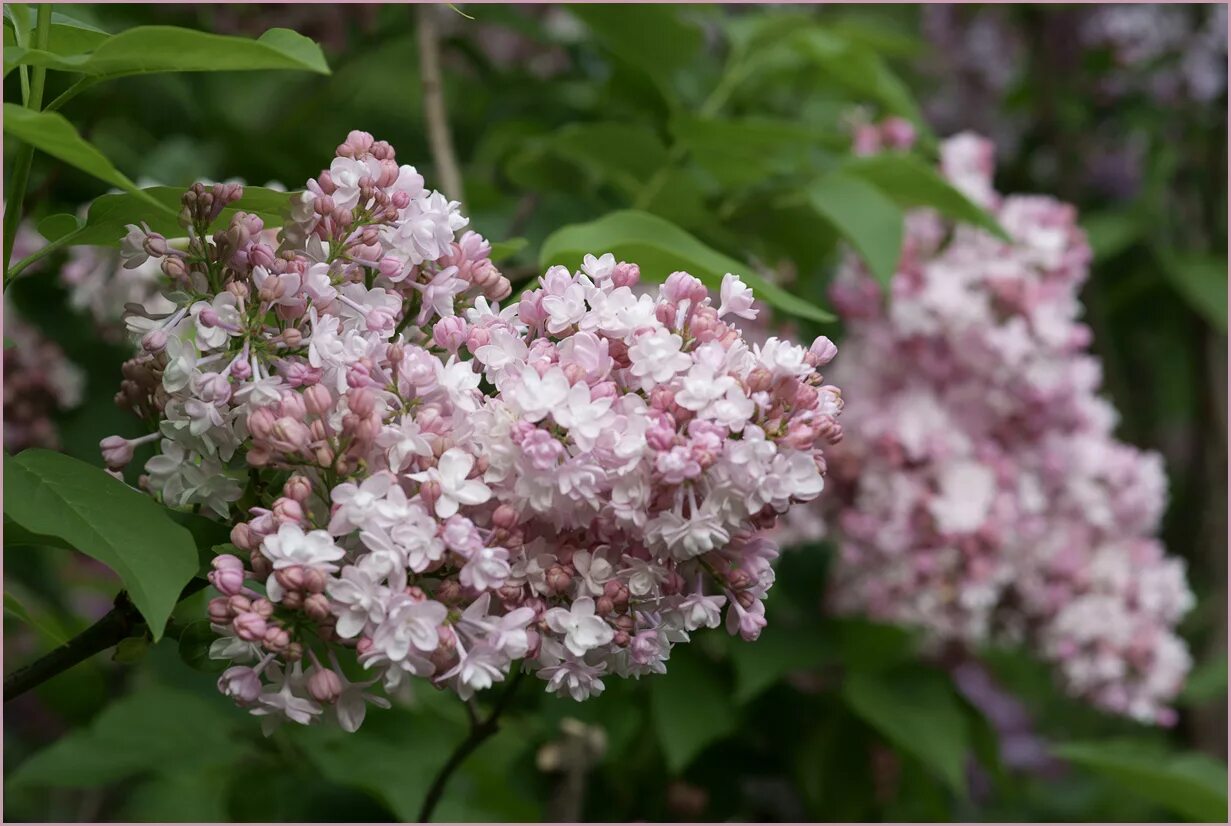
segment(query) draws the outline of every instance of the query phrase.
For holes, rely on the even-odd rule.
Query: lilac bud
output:
[[[815,366],[820,366],[828,363],[837,355],[837,348],[827,336],[819,336],[812,344],[809,350],[809,354],[815,361]]]
[[[142,346],[145,351],[151,353],[161,352],[165,348],[167,340],[167,334],[162,330],[153,330],[143,336],[142,341]]]
[[[220,692],[242,706],[251,705],[257,701],[261,693],[262,685],[258,674],[253,668],[246,666],[233,666],[224,671],[218,682],[218,688]]]
[[[220,568],[216,565],[214,570],[208,574],[208,580],[220,593],[226,596],[233,596],[238,594],[243,590],[245,574],[241,564],[239,568]]]
[[[242,639],[249,642],[257,642],[264,638],[267,629],[265,618],[258,614],[250,611],[239,614],[235,619],[233,625],[236,634]]]
[[[304,600],[303,607],[304,613],[311,619],[317,622],[321,622],[329,618],[330,614],[330,608],[328,598],[322,593],[313,593]]]
[[[105,462],[108,468],[114,470],[119,470],[125,467],[132,460],[134,452],[133,442],[117,435],[104,438],[100,443],[100,448]]]
[[[343,689],[342,681],[333,669],[318,669],[310,675],[307,682],[309,694],[318,702],[325,704],[332,704],[341,696]]]
[[[208,605],[208,614],[210,622],[216,625],[225,625],[229,624],[232,618],[232,613],[230,609],[228,600],[224,597],[218,597],[211,600]]]

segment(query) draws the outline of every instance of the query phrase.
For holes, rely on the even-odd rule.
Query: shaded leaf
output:
[[[209,620],[199,620],[189,624],[181,630],[177,643],[179,656],[189,667],[205,673],[216,674],[222,672],[229,665],[228,661],[211,658],[209,654],[209,647],[219,637],[211,628]]]
[[[608,51],[652,78],[664,96],[670,99],[671,79],[676,72],[692,64],[703,44],[702,33],[698,27],[681,19],[678,7],[667,5],[587,5],[571,5],[568,10],[587,24],[596,40]]]
[[[1112,257],[1121,252],[1141,237],[1143,228],[1135,215],[1124,211],[1107,211],[1088,213],[1082,217],[1080,222],[1091,248],[1093,261],[1097,263]]]
[[[827,131],[794,121],[761,117],[737,119],[702,118],[689,115],[682,115],[672,120],[671,129],[676,141],[690,152],[697,163],[718,181],[728,186],[744,186],[759,183],[771,175],[804,175],[809,169],[818,170],[833,159],[825,147],[836,148],[839,142]],[[849,141],[841,136],[841,145]]]
[[[1228,656],[1224,653],[1198,665],[1188,676],[1179,699],[1188,704],[1200,704],[1226,697],[1228,684]]]
[[[970,748],[967,724],[962,707],[947,679],[936,671],[919,667],[908,667],[889,672],[853,672],[843,685],[842,695],[847,705],[891,743],[914,756],[959,795],[965,792],[965,761]]]
[[[650,702],[653,725],[671,773],[681,773],[703,749],[736,729],[736,713],[725,690],[707,665],[691,652],[677,648],[673,654],[667,674],[659,676],[650,683]]]
[[[1227,765],[1200,754],[1171,752],[1149,742],[1126,739],[1098,742],[1059,744],[1053,748],[1058,756],[1101,775],[1123,788],[1125,792],[1154,801],[1191,820],[1210,822],[1227,822]]]
[[[814,26],[793,34],[805,54],[815,61],[828,77],[860,96],[876,101],[887,113],[897,115],[912,121],[924,136],[931,134],[907,85],[896,75],[876,52],[838,34]]]
[[[1165,274],[1172,285],[1197,313],[1207,320],[1217,331],[1225,335],[1227,331],[1228,275],[1227,258],[1194,254],[1160,254]]]
[[[17,766],[7,780],[7,784],[47,786],[61,788],[101,787],[137,774],[173,770],[185,771],[233,763],[247,748],[232,734],[237,722],[245,717],[228,713],[223,701],[211,702],[182,691],[156,686],[139,690],[106,707],[88,728],[75,730]]]
[[[736,681],[734,699],[739,703],[747,702],[791,672],[810,669],[832,659],[835,652],[834,644],[816,628],[787,629],[772,623],[754,643],[735,642],[731,650],[731,660],[734,666]]]

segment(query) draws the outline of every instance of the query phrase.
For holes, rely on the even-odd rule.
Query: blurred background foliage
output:
[[[1062,696],[1045,668],[1016,651],[982,651],[983,672],[966,678],[941,660],[921,658],[910,633],[821,613],[828,549],[821,545],[784,555],[764,637],[752,646],[713,632],[675,653],[668,676],[635,683],[611,681],[604,695],[583,705],[522,691],[500,734],[470,759],[437,812],[438,820],[1079,820],[1224,819],[1226,801],[1226,102],[1226,14],[1224,6],[479,7],[432,8],[442,36],[446,100],[472,225],[493,240],[527,239],[503,266],[517,284],[536,275],[551,232],[631,207],[670,221],[719,251],[754,264],[798,296],[820,305],[843,237],[866,254],[894,250],[894,209],[921,202],[903,188],[835,201],[819,184],[848,160],[852,122],[895,114],[917,122],[921,158],[931,163],[937,137],[972,128],[997,140],[1000,190],[1050,193],[1079,206],[1096,254],[1084,300],[1126,441],[1163,452],[1172,486],[1165,544],[1187,560],[1199,604],[1182,628],[1198,660],[1173,730],[1152,730],[1099,714]],[[216,693],[210,676],[184,666],[193,647],[185,635],[150,646],[135,640],[78,667],[5,707],[5,818],[19,820],[412,820],[432,775],[466,731],[461,704],[423,688],[410,706],[372,715],[358,735],[308,728],[261,738],[257,725]],[[85,91],[61,110],[119,170],[138,183],[183,186],[202,178],[302,186],[354,127],[387,140],[432,183],[413,6],[65,5],[56,10],[111,33],[156,23],[252,37],[280,25],[319,41],[333,73],[277,72],[154,74],[121,78]],[[14,549],[5,555],[5,672],[47,650],[102,615],[117,587],[112,574],[65,551]],[[16,282],[7,299],[85,371],[83,403],[57,417],[62,450],[98,465],[98,439],[138,428],[111,403],[127,348],[101,338],[89,318],[68,308],[60,281],[43,273]],[[40,155],[26,202],[34,217],[73,211],[104,192],[96,180]],[[1007,704],[978,703],[978,681],[991,674]],[[804,320],[799,331],[840,337],[837,325]],[[203,616],[203,602],[189,601],[176,612],[183,622]],[[5,98],[20,100],[15,73],[8,75]],[[49,97],[68,84],[52,72]]]

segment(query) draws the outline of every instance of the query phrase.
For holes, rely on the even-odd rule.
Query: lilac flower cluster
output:
[[[1067,689],[1101,707],[1146,722],[1171,723],[1175,716],[1166,704],[1180,690],[1191,657],[1173,627],[1193,603],[1180,559],[1167,557],[1155,534],[1165,504],[1166,484],[1161,458],[1115,440],[1115,409],[1097,394],[1101,378],[1099,361],[1087,352],[1090,330],[1079,323],[1078,289],[1086,277],[1090,251],[1071,207],[1042,196],[999,196],[992,188],[992,145],[967,133],[942,144],[942,170],[951,182],[997,217],[1013,242],[964,226],[951,227],[927,210],[909,215],[904,253],[885,302],[878,286],[854,258],[847,262],[832,288],[832,297],[848,326],[840,379],[858,414],[841,450],[830,457],[837,493],[830,522],[839,535],[840,556],[831,598],[836,609],[922,627],[937,641],[975,645],[991,639],[1029,642],[1056,667]]]
[[[176,310],[164,318],[130,317],[144,352],[127,365],[120,400],[154,424],[162,448],[147,466],[146,486],[171,506],[203,506],[230,521],[242,501],[248,516],[231,530],[236,552],[215,558],[210,619],[219,635],[212,654],[233,661],[219,688],[266,721],[309,723],[327,714],[349,731],[361,724],[367,703],[384,704],[416,676],[467,698],[521,668],[545,680],[547,690],[582,700],[604,690],[604,679],[664,672],[671,648],[697,629],[721,624],[749,641],[759,635],[778,549],[761,535],[790,506],[819,496],[826,466],[821,447],[840,438],[841,395],[817,371],[837,350],[823,337],[807,348],[776,339],[750,347],[730,321],[754,316],[751,291],[734,275],[724,277],[718,307],[697,277],[673,272],[654,294],[639,290],[637,265],[589,255],[578,273],[556,266],[502,310],[511,286],[490,261],[489,246],[450,202],[370,135],[353,131],[329,168],[295,197],[277,249],[262,240],[263,222],[239,211],[211,238],[204,230],[239,193],[234,187],[193,188],[184,199],[187,251],[134,227],[124,248],[131,265],[154,259],[173,283]],[[135,442],[112,438],[102,446],[113,467],[130,460]],[[365,677],[350,681],[339,658],[357,662]]]
[[[20,317],[6,300],[4,308],[3,399],[4,446],[7,451],[17,452],[28,447],[59,448],[59,435],[53,416],[77,407],[81,402],[86,378],[81,369],[70,361],[58,345]]]

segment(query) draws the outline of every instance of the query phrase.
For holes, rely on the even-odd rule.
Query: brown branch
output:
[[[484,719],[480,719],[473,711],[473,706],[466,706],[471,710],[470,717],[471,725],[469,733],[451,755],[434,779],[421,807],[417,821],[421,823],[430,822],[431,816],[442,796],[449,780],[470,754],[499,730],[498,719],[506,707],[521,680],[523,673],[518,667],[505,689],[496,702],[490,714]]]
[[[447,116],[441,70],[439,40],[435,17],[436,8],[428,4],[416,6],[420,66],[424,108],[430,150],[443,193],[451,200],[462,201],[464,195],[461,176],[455,154]]]
[[[113,608],[95,623],[62,645],[30,664],[20,668],[5,678],[3,692],[5,704],[95,655],[144,630],[144,620],[125,592],[121,591],[116,597]],[[209,583],[203,579],[194,579],[184,589],[180,597],[181,601],[203,589]]]

